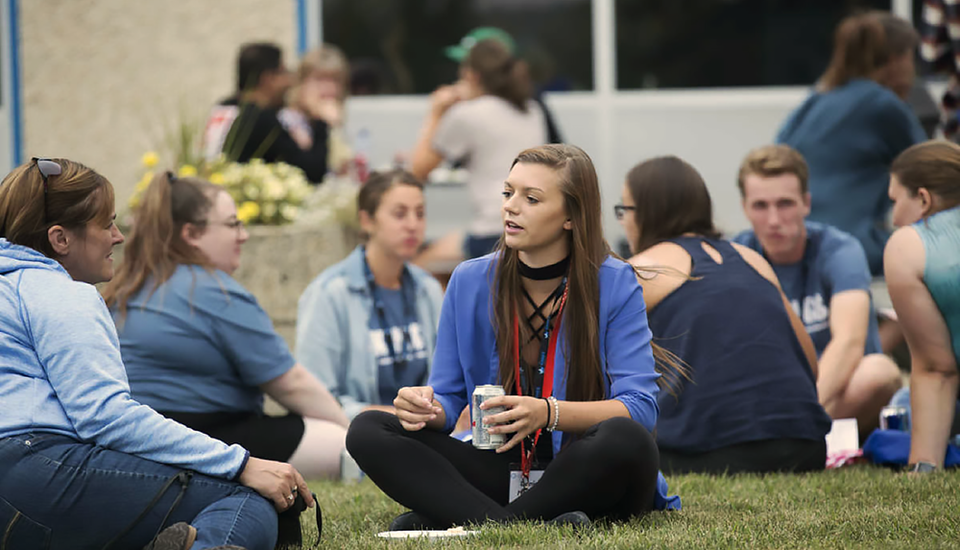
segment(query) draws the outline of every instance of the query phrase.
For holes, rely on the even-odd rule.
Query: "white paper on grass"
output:
[[[859,443],[858,424],[856,418],[847,418],[833,420],[831,430],[826,436],[827,455],[829,456],[837,453],[855,451],[859,448]]]
[[[378,537],[392,539],[420,538],[433,539],[455,537],[463,537],[475,535],[480,531],[470,530],[465,530],[461,527],[455,527],[447,530],[421,530],[399,531],[391,531],[381,532],[377,534]]]

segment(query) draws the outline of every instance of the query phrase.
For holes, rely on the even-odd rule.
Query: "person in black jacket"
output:
[[[246,162],[257,157],[267,162],[283,162],[301,168],[312,183],[320,183],[327,172],[327,145],[328,127],[325,116],[328,109],[324,103],[317,101],[305,105],[314,137],[313,143],[309,149],[302,149],[281,124],[277,117],[278,110],[283,107],[284,97],[292,82],[291,75],[284,65],[281,50],[275,45],[267,43],[250,43],[241,47],[238,59],[238,71],[237,94],[221,103],[220,107],[228,108],[235,105],[236,113],[220,148],[229,161]]]

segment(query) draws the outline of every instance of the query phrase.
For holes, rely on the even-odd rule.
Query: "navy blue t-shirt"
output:
[[[871,277],[864,250],[856,238],[833,227],[815,222],[806,221],[807,244],[803,259],[799,263],[783,265],[771,263],[785,294],[810,335],[819,358],[831,339],[829,323],[830,303],[833,295],[850,290],[863,290],[870,293]],[[864,354],[881,353],[881,347],[876,316],[871,299],[869,314],[869,323]],[[762,247],[753,230],[747,230],[736,236],[733,241],[763,254]]]
[[[395,290],[377,286],[376,291],[377,297],[384,304],[384,321],[375,310],[370,317],[370,342],[378,367],[378,384],[381,404],[391,405],[399,389],[406,386],[425,386],[428,377],[427,350],[421,325],[416,316],[413,297],[408,297],[405,303],[403,293],[409,290],[405,284],[404,288]],[[385,332],[385,326],[391,337],[395,356],[391,355]]]

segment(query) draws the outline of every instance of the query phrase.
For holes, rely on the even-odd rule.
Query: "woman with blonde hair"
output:
[[[228,445],[164,417],[132,398],[113,321],[94,285],[111,279],[114,273],[112,247],[125,241],[114,221],[114,189],[106,178],[80,163],[60,158],[34,159],[10,172],[0,185],[0,331],[0,485],[0,523],[3,527],[3,548],[144,548],[218,548],[228,544],[259,550],[272,550],[277,538],[278,512],[292,507],[298,491],[309,505],[313,503],[308,487],[296,469],[287,464],[257,459],[240,445]]]
[[[324,385],[295,360],[254,296],[231,276],[240,265],[241,248],[248,236],[231,197],[223,188],[198,178],[179,178],[169,172],[157,174],[148,187],[138,207],[122,265],[103,294],[118,326],[120,346],[134,397],[172,419],[224,441],[243,445],[254,456],[292,463],[309,478],[339,477],[347,417]],[[266,416],[263,411],[264,393],[292,412],[284,416]]]
[[[903,152],[891,166],[889,194],[893,203],[893,221],[899,228],[891,237],[884,254],[885,273],[892,301],[909,346],[911,361],[909,400],[911,411],[911,444],[909,463],[914,471],[925,472],[943,468],[948,438],[960,432],[958,397],[958,365],[960,361],[960,286],[957,275],[960,270],[960,145],[939,141],[919,144]]]
[[[301,60],[296,74],[297,82],[288,95],[290,105],[279,112],[278,118],[301,148],[306,150],[311,148],[314,138],[309,113],[314,112],[306,105],[319,105],[329,128],[328,151],[328,171],[337,174],[344,174],[350,168],[349,163],[354,157],[343,130],[345,101],[348,95],[350,69],[348,61],[340,49],[330,44],[325,44],[305,54]]]
[[[612,256],[602,232],[600,192],[592,161],[581,149],[566,145],[548,145],[522,151],[516,158],[502,188],[502,239],[496,252],[461,264],[453,273],[443,303],[433,369],[426,386],[401,388],[393,402],[397,415],[368,410],[355,418],[348,432],[347,447],[363,470],[388,495],[413,511],[393,520],[391,531],[485,521],[549,520],[583,526],[593,518],[630,518],[658,508],[679,508],[679,498],[666,498],[666,484],[658,474],[658,452],[652,433],[657,421],[658,371],[640,287],[630,265]],[[447,436],[478,385],[500,384],[507,395],[486,399],[481,408],[488,411],[483,423],[490,433],[502,435],[506,443],[493,452]]]

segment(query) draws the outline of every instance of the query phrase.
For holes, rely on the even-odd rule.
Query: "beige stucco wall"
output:
[[[211,105],[232,91],[235,78],[235,57],[240,44],[249,41],[272,41],[284,48],[288,65],[293,65],[295,50],[295,0],[30,0],[20,1],[24,139],[25,158],[38,155],[67,157],[87,164],[107,176],[117,189],[118,210],[122,211],[141,173],[141,154],[162,142],[166,127],[172,129],[181,111],[202,119]]]

